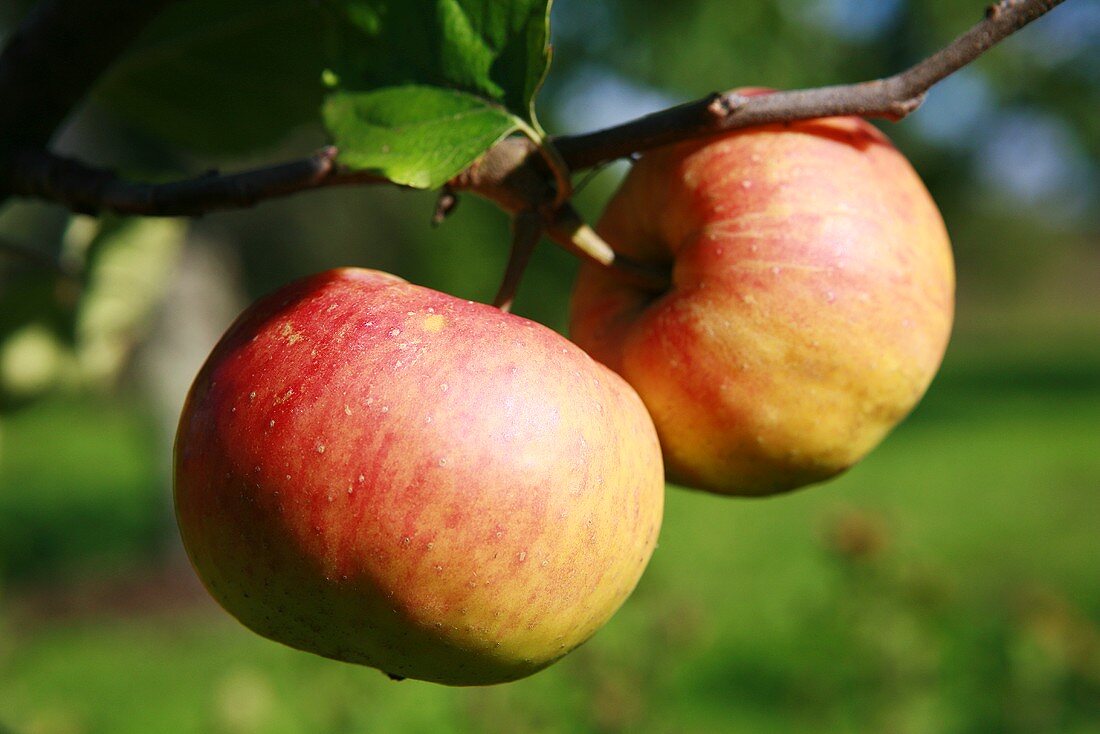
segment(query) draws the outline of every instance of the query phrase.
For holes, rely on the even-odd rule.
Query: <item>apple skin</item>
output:
[[[182,539],[193,566],[212,596],[243,624],[265,637],[327,657],[372,666],[392,675],[455,685],[484,685],[514,680],[540,670],[583,642],[608,620],[634,588],[655,546],[663,509],[663,470],[657,435],[641,400],[625,382],[559,335],[536,323],[373,271],[343,268],[296,281],[246,310],[217,345],[188,394],[175,446],[175,505]]]
[[[671,265],[673,285],[663,294],[646,293],[597,266],[583,265],[571,302],[571,337],[586,351],[624,376],[642,396],[658,428],[669,478],[676,483],[723,494],[757,496],[786,491],[835,476],[862,458],[917,404],[939,367],[949,337],[954,308],[954,268],[949,240],[940,213],[914,170],[883,134],[862,119],[847,117],[759,127],[657,149],[641,157],[608,206],[596,230],[618,252],[646,262]]]

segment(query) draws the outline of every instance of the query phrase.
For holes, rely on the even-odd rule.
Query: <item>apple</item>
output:
[[[663,293],[648,292],[595,265],[583,265],[571,301],[571,337],[587,352],[625,377],[641,395],[657,426],[669,478],[679,484],[723,494],[762,496],[825,480],[855,464],[917,404],[937,370],[947,344],[953,316],[954,272],[950,244],[940,213],[915,171],[884,135],[864,120],[847,117],[759,127],[669,146],[646,153],[632,169],[603,214],[597,230],[616,251],[640,261],[671,267],[672,285]]]
[[[644,406],[631,387],[559,334],[530,321],[369,270],[341,268],[295,282],[246,309],[217,345],[192,386],[181,417],[175,448],[175,507],[184,546],[197,573],[215,600],[246,626],[268,638],[327,657],[377,667],[388,674],[456,685],[484,685],[517,679],[542,669],[580,644],[605,623],[633,590],[655,546],[663,509],[663,469],[657,436]]]

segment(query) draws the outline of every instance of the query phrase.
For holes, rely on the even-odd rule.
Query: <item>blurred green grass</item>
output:
[[[632,599],[592,641],[551,669],[515,684],[484,689],[451,689],[410,681],[395,684],[378,673],[296,652],[252,635],[205,601],[85,614],[10,620],[0,631],[0,722],[19,732],[522,732],[526,731],[779,732],[1100,732],[1100,387],[1090,354],[1066,362],[1064,353],[1047,352],[1067,374],[1035,357],[991,374],[975,368],[969,354],[952,361],[920,410],[863,463],[833,483],[768,501],[736,501],[670,488],[665,526],[655,558]],[[149,507],[165,500],[152,482],[140,416],[123,414],[94,423],[94,440],[69,458],[75,466],[115,466],[115,496],[97,486],[87,490],[101,508],[96,532],[72,538],[72,543],[113,536],[100,558],[109,567],[119,553],[148,554],[147,538],[161,515]],[[65,500],[18,493],[5,481],[3,518],[23,504],[23,517],[54,518],[64,531],[79,526]],[[28,412],[26,431],[6,430],[6,449],[54,453]],[[35,409],[42,425],[58,425],[49,405]]]
[[[131,400],[69,398],[46,400],[2,415],[0,454],[0,589],[4,580],[22,580],[59,572],[79,573],[82,567],[116,564],[160,546],[172,520],[159,489],[160,475],[169,458],[163,457],[151,421]]]

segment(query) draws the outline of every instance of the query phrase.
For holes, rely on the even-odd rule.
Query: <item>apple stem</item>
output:
[[[551,237],[557,242],[576,254],[606,267],[611,267],[616,261],[616,254],[613,248],[588,225],[581,218],[571,205],[567,205],[558,210],[550,226]]]
[[[492,304],[504,312],[510,312],[520,282],[530,261],[531,256],[543,233],[543,218],[534,210],[524,210],[514,216],[512,222],[512,240],[509,258],[501,284]]]
[[[567,204],[558,210],[546,231],[553,241],[579,257],[590,260],[607,268],[619,278],[636,286],[658,293],[666,291],[671,286],[671,276],[668,270],[632,260],[619,254],[593,229],[583,221],[571,205]]]

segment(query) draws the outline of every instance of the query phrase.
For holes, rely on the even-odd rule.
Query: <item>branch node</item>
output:
[[[745,106],[748,99],[749,98],[737,92],[729,92],[722,94],[712,94],[706,106],[707,113],[712,117],[719,120],[723,120]]]
[[[885,117],[890,120],[895,122],[900,121],[919,108],[925,100],[926,96],[926,92],[921,93],[908,99],[895,101],[890,104],[885,112]]]
[[[450,216],[457,207],[459,199],[452,189],[445,186],[438,196],[433,214],[431,220],[432,227],[438,227]]]

